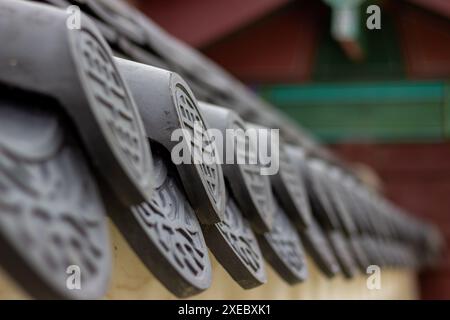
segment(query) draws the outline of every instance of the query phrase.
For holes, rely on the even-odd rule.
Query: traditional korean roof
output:
[[[348,279],[366,270],[368,264],[395,267],[425,268],[436,262],[441,248],[441,237],[435,227],[406,213],[361,180],[347,164],[319,145],[301,129],[259,98],[235,78],[194,49],[174,38],[138,11],[121,0],[81,1],[48,0],[46,4],[29,1],[0,1],[0,12],[10,12],[0,20],[0,38],[11,44],[0,50],[0,61],[7,61],[0,70],[0,263],[18,284],[34,297],[74,299],[101,298],[106,292],[111,276],[111,249],[106,214],[110,218],[142,263],[170,292],[179,297],[188,297],[207,290],[213,281],[208,248],[243,290],[262,285],[267,281],[264,259],[288,285],[308,280],[307,252],[327,278],[342,272]],[[230,151],[225,144],[220,145],[215,134],[232,129],[245,132],[235,136],[238,146]],[[66,8],[72,4],[72,14],[81,9],[84,13],[79,27],[69,28]],[[220,162],[221,155],[231,156],[231,163]],[[264,152],[259,145],[270,146]],[[246,134],[255,129],[258,135]]]

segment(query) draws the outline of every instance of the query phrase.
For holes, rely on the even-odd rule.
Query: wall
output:
[[[368,290],[366,286],[366,275],[361,275],[350,281],[346,280],[340,276],[330,280],[322,276],[309,260],[310,275],[306,282],[295,286],[287,286],[268,266],[268,283],[258,288],[246,291],[240,288],[211,256],[213,263],[213,283],[211,288],[194,298],[199,299],[414,299],[418,297],[416,277],[414,272],[406,270],[383,270],[381,276],[381,290]],[[113,277],[110,289],[105,298],[110,299],[176,299],[148,271],[129,247],[115,227],[111,223],[112,245],[114,249],[114,260]],[[14,285],[8,277],[0,272],[0,299],[27,299],[26,295]]]

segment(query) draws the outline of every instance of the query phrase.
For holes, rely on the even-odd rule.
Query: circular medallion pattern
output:
[[[26,102],[19,104],[16,96],[13,103],[6,101],[0,101],[0,245],[0,262],[18,283],[35,298],[91,299],[100,298],[105,294],[111,270],[110,249],[104,209],[94,181],[81,151],[72,141],[70,136],[61,129],[63,125],[55,115],[37,107],[39,101],[33,97],[33,109]]]
[[[150,197],[151,191],[151,159],[149,146],[145,134],[144,127],[137,108],[109,52],[99,40],[89,31],[81,29],[76,37],[76,47],[78,52],[75,60],[79,65],[81,80],[93,114],[97,121],[109,147],[120,164],[120,170],[124,171],[127,180],[146,201]],[[110,181],[113,188],[121,188],[116,181]],[[124,193],[131,190],[119,190]],[[105,179],[109,178],[107,173]]]
[[[274,269],[284,280],[290,284],[294,284],[306,280],[308,273],[305,257],[301,240],[295,227],[293,226],[284,212],[275,199],[275,208],[276,208],[272,230],[264,235],[258,235],[258,239],[264,256]]]
[[[184,129],[185,138],[189,148],[192,163],[196,168],[204,188],[218,217],[222,220],[225,203],[225,188],[222,170],[215,145],[207,131],[207,127],[199,110],[195,99],[181,83],[177,82],[174,87],[174,97],[181,128]]]
[[[325,236],[323,231],[313,217],[310,226],[300,232],[304,245],[306,250],[322,273],[328,277],[334,277],[340,270],[339,265],[327,239]]]
[[[280,203],[286,212],[297,225],[301,228],[307,227],[310,223],[311,219],[311,213],[306,203],[307,199],[304,185],[300,179],[298,171],[298,168],[295,168],[285,149],[284,143],[280,141],[279,150],[279,173],[275,179],[275,184],[276,188],[273,191],[277,193]]]
[[[234,194],[240,205],[252,221],[256,230],[265,232],[270,231],[273,222],[274,208],[273,195],[269,176],[261,174],[261,167],[257,164],[258,158],[257,154],[258,148],[255,141],[245,132],[247,128],[241,121],[235,120],[229,128],[235,131],[236,140],[234,145],[236,146],[236,158],[242,178],[239,182],[245,184],[246,188],[246,192],[242,192],[242,187],[234,186],[234,178],[230,183],[234,189],[238,191]]]
[[[170,159],[162,157],[157,150],[153,153],[153,158],[155,170],[156,187],[152,200],[130,208],[132,215],[123,214],[122,210],[114,213],[113,218],[124,236],[143,262],[168,290],[179,297],[187,297],[207,289],[211,283],[211,266],[208,254],[208,250],[204,240],[202,230],[193,210],[186,198],[180,186],[175,167],[170,163]]]
[[[227,205],[223,221],[214,225],[204,226],[204,233],[209,247],[214,255],[234,280],[246,289],[254,288],[266,282],[266,276],[263,257],[256,238],[249,224],[243,217],[239,209],[232,198],[228,197]]]

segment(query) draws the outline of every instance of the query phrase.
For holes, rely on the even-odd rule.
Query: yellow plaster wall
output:
[[[340,276],[331,280],[322,276],[312,262],[308,260],[310,275],[306,282],[293,286],[286,285],[267,264],[268,280],[267,284],[251,290],[242,290],[210,254],[213,270],[213,279],[211,288],[192,298],[197,299],[414,299],[418,298],[417,278],[414,272],[407,270],[383,270],[381,276],[381,290],[368,290],[366,286],[367,275],[361,275],[349,281]],[[164,288],[147,270],[127,244],[114,225],[110,223],[111,236],[114,253],[113,260],[114,265],[112,282],[105,299],[177,299]],[[0,271],[0,299],[26,299],[27,297],[5,274]]]

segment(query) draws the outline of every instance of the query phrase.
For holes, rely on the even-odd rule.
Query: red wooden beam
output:
[[[289,0],[193,0],[188,1],[184,0],[156,0],[152,1],[136,0],[135,1],[139,8],[161,26],[176,37],[195,47],[202,47],[230,33],[280,7],[291,1]]]
[[[299,3],[292,3],[269,17],[224,39],[205,49],[204,53],[240,79],[246,82],[302,82],[310,80],[314,64],[318,42],[323,31],[328,32],[325,22],[327,18],[328,8],[320,2],[311,1]]]
[[[446,16],[450,19],[450,1],[446,0],[408,0],[411,2],[417,5],[421,6],[438,14]]]
[[[402,3],[396,13],[396,18],[399,29],[405,59],[406,71],[409,77],[415,79],[448,79],[450,75],[450,20],[436,16],[436,15],[411,5]],[[450,1],[446,0],[447,7],[450,8]],[[432,2],[432,0],[426,0]]]

